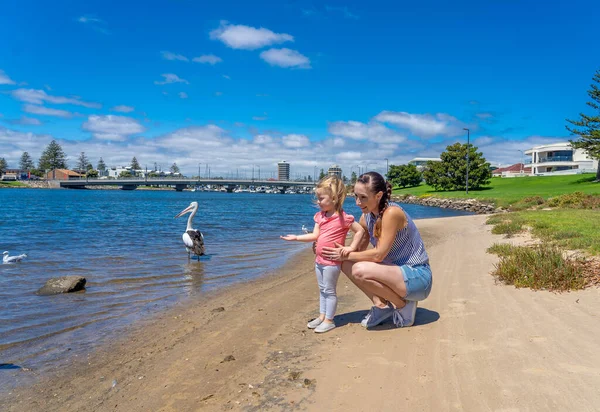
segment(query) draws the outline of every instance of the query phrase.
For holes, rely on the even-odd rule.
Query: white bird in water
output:
[[[25,258],[28,256],[26,254],[22,254],[17,256],[9,256],[9,252],[4,250],[3,255],[3,264],[8,264],[20,262]]]
[[[309,232],[305,225],[302,225],[302,229],[301,230],[306,234],[310,233]]]
[[[188,207],[175,216],[176,219],[187,213],[191,213],[188,218],[186,232],[181,236],[188,252],[188,259],[192,253],[197,256],[199,261],[199,257],[205,254],[204,236],[199,230],[192,228],[192,221],[198,209],[198,202],[192,202]]]

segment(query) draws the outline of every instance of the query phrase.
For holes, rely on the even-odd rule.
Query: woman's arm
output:
[[[280,236],[281,239],[289,241],[300,241],[307,242],[316,241],[319,235],[319,226],[316,222],[312,233],[305,234],[301,235],[292,235]]]
[[[397,232],[402,229],[407,225],[407,221],[406,216],[400,208],[393,207],[386,210],[382,219],[382,231],[376,247],[362,251],[350,252],[347,256],[343,256],[339,248],[323,248],[323,256],[332,260],[343,260],[381,262],[387,256],[392,247]]]

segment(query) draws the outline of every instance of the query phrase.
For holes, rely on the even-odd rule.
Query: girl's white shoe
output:
[[[324,321],[319,318],[318,317],[312,320],[307,323],[307,327],[310,329],[314,329],[320,325],[320,324]]]
[[[331,322],[333,323],[322,322],[321,324],[317,326],[314,330],[317,333],[324,333],[329,331],[335,328],[336,327],[335,323]]]

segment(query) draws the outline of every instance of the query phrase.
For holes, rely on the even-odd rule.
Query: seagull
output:
[[[310,233],[309,232],[305,225],[302,225],[302,229],[301,230],[306,234]]]
[[[28,256],[26,254],[22,254],[17,256],[9,256],[9,252],[4,250],[3,255],[3,264],[8,264],[20,262],[25,258]]]
[[[176,219],[187,213],[191,213],[188,218],[186,232],[181,236],[188,252],[188,260],[192,253],[197,256],[199,261],[199,257],[205,254],[204,235],[198,230],[192,228],[192,221],[198,209],[198,202],[192,202],[188,207],[175,216]]]

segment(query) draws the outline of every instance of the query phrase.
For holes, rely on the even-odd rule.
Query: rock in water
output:
[[[47,281],[45,285],[36,292],[39,295],[44,296],[65,293],[69,293],[79,291],[85,289],[86,279],[81,276],[64,276],[62,277],[52,278]]]

